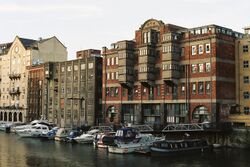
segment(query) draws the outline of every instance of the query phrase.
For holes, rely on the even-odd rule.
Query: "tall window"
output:
[[[196,73],[197,71],[197,64],[192,64],[192,73]]]
[[[211,83],[212,82],[208,81],[206,83],[206,93],[209,94],[211,93]]]
[[[110,58],[107,58],[107,66],[111,65],[110,64]]]
[[[184,96],[185,92],[185,83],[182,83],[181,86],[181,94],[183,94]]]
[[[248,68],[249,67],[249,63],[246,59],[244,62],[243,60],[243,68]]]
[[[249,83],[249,76],[243,76],[243,81],[245,84]]]
[[[243,45],[243,52],[248,52],[248,45]]]
[[[211,47],[210,49],[210,44],[206,44],[206,53],[210,53]]]
[[[161,85],[157,85],[157,96],[160,96],[161,94]]]
[[[204,72],[204,69],[203,64],[199,64],[199,72]]]
[[[195,55],[196,53],[196,46],[192,46],[192,55]]]
[[[210,63],[206,63],[206,72],[210,72],[211,70],[211,64]]]
[[[203,82],[198,82],[198,92],[199,94],[203,94],[204,90]]]
[[[199,51],[198,49],[199,54],[203,54],[203,45],[199,45]]]
[[[196,83],[192,83],[192,94],[196,94]]]

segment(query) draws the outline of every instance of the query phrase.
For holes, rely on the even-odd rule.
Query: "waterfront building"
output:
[[[58,62],[49,62],[44,64],[43,67],[39,66],[35,67],[38,73],[40,69],[44,71],[43,76],[44,74],[43,85],[43,89],[42,93],[41,98],[42,103],[40,112],[41,110],[44,116],[51,122],[55,123],[58,127],[68,127],[70,128],[79,127],[83,125],[94,125],[100,123],[102,117],[101,106],[102,64],[101,51],[99,50],[90,49],[88,50],[78,51],[76,54],[77,59],[68,61]],[[32,69],[30,72],[32,73]]]
[[[33,65],[49,61],[65,61],[67,58],[67,52],[65,46],[55,37],[45,39],[41,39],[37,40],[21,38],[17,36],[12,43],[0,44],[0,108],[0,121],[17,122],[25,122],[29,120],[28,116],[29,106],[27,103],[28,91],[29,93],[28,87],[29,77],[27,68]]]
[[[235,53],[236,73],[236,107],[235,105],[236,110],[230,114],[229,119],[229,121],[233,123],[234,126],[239,126],[243,127],[246,126],[250,126],[250,101],[249,103],[250,95],[250,67],[249,69],[250,56],[249,47],[250,47],[249,43],[250,37],[250,27],[246,27],[245,29],[244,27],[245,33],[243,37],[244,38],[238,39],[236,40],[235,47]]]
[[[235,105],[235,39],[239,38],[243,35],[231,29],[216,25],[209,25],[192,28],[186,28],[171,24],[165,24],[161,21],[153,19],[148,19],[135,33],[135,39],[119,41],[111,45],[111,48],[103,47],[102,56],[103,54],[103,111],[106,123],[117,124],[122,123],[145,124],[160,126],[169,123],[216,122],[223,121],[228,114],[230,109]]]

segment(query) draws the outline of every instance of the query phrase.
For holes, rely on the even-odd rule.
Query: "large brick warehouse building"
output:
[[[170,24],[165,24],[161,21],[150,19],[145,22],[135,33],[135,39],[119,41],[111,45],[111,48],[103,47],[103,80],[102,84],[103,89],[102,100],[103,105],[102,110],[104,114],[105,122],[114,124],[125,123],[141,124],[162,125],[169,123],[179,123],[202,122],[206,121],[213,122],[217,122],[223,120],[235,104],[235,39],[243,35],[230,29],[215,25],[210,25],[193,28],[190,29]]]

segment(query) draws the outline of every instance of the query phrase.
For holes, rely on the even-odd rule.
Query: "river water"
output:
[[[21,138],[14,134],[7,134],[0,132],[0,167],[136,167],[176,167],[250,167],[250,150],[232,149],[217,149],[210,152],[202,153],[188,154],[177,156],[166,157],[162,156],[151,156],[132,154],[126,155],[110,154],[106,152],[106,150],[101,149],[97,150],[91,145],[85,145],[65,143],[36,139]]]

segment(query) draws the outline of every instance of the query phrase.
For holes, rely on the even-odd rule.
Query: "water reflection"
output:
[[[246,167],[250,165],[250,160],[248,157],[250,154],[249,150],[232,149],[216,150],[212,152],[206,153],[188,154],[177,156],[161,157],[163,156],[150,156],[130,154],[126,155],[110,154],[104,149],[97,150],[91,145],[81,145],[42,140],[32,139],[24,139],[12,134],[0,133],[0,167],[11,167],[15,166],[22,167],[99,167],[127,167],[132,166],[155,167],[161,166],[174,167],[188,167],[192,166],[199,167],[220,167],[224,166],[231,167]]]

